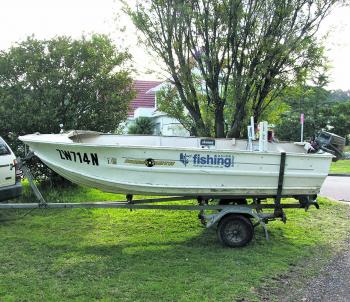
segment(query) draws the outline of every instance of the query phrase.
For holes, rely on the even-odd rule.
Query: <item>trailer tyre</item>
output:
[[[222,218],[218,225],[217,232],[218,237],[221,243],[224,245],[232,248],[237,247],[242,247],[248,244],[252,240],[253,236],[254,229],[250,219],[247,218],[241,215],[229,215]]]

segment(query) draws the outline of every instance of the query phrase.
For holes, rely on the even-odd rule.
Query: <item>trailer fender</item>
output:
[[[260,225],[263,227],[265,234],[266,239],[269,240],[269,237],[266,225],[263,220],[259,216],[253,209],[242,206],[236,206],[228,208],[227,208],[217,213],[213,214],[204,215],[204,218],[206,222],[205,227],[209,228],[216,224],[224,217],[231,214],[239,214],[253,218],[257,219]]]

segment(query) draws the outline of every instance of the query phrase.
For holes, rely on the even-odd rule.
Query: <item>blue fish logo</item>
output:
[[[189,162],[189,159],[193,156],[189,155],[185,154],[187,153],[180,153],[180,160],[186,167]]]

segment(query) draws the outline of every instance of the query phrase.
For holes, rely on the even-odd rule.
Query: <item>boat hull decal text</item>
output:
[[[149,167],[150,167],[149,162],[150,164],[150,159],[144,159],[146,160],[138,159],[134,159],[126,158],[124,162],[124,163],[129,164],[138,164],[145,165]],[[175,165],[175,161],[161,160],[157,159],[153,160],[152,158],[153,164],[150,166],[173,166]]]
[[[234,163],[234,156],[230,155],[210,154],[194,154],[180,153],[180,158],[179,156],[180,162],[181,162],[186,166],[190,164],[193,166],[198,167],[213,167],[226,168],[233,167]]]
[[[111,157],[112,158],[107,158],[107,164],[112,165],[117,165],[117,158]]]
[[[200,141],[200,145],[203,146],[215,146],[215,139],[201,139]]]
[[[98,157],[97,153],[83,153],[79,152],[56,149],[58,152],[61,159],[85,164],[97,166],[99,165]]]

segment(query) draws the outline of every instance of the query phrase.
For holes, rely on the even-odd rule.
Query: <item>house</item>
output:
[[[127,132],[128,127],[134,122],[136,118],[141,117],[148,117],[153,119],[155,126],[154,133],[155,135],[172,136],[189,136],[189,132],[185,129],[179,121],[175,119],[170,117],[165,113],[157,110],[157,92],[162,88],[163,82],[156,81],[134,80],[134,87],[136,91],[136,98],[131,101],[129,109],[127,122],[125,123],[124,132],[128,133]]]
[[[128,117],[131,118],[141,116],[137,114],[142,111],[147,112],[151,112],[155,110],[156,104],[156,96],[154,91],[150,92],[151,88],[157,87],[163,83],[159,81],[154,81],[134,80],[134,88],[136,91],[136,95],[135,99],[131,101],[129,108]],[[144,109],[140,112],[139,108],[140,109]],[[143,116],[145,115],[140,115]]]

